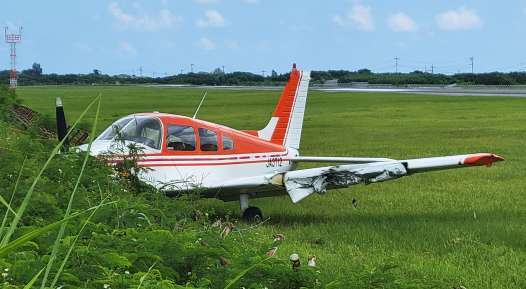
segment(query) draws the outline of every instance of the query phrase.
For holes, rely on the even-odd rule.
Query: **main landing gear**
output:
[[[261,210],[257,207],[253,207],[249,206],[249,195],[247,194],[241,194],[240,197],[240,206],[242,214],[242,216],[245,221],[254,222],[258,222],[262,220],[263,220],[263,215]]]

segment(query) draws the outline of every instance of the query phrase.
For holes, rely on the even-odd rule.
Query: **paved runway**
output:
[[[405,93],[417,94],[436,95],[466,96],[492,96],[515,97],[526,97],[526,88],[522,87],[518,88],[498,87],[481,87],[479,86],[475,88],[449,87],[430,88],[426,87],[398,88],[320,88],[313,88],[320,91],[331,92],[382,92]]]
[[[511,86],[506,87],[490,86],[460,87],[461,86],[435,87],[428,87],[424,86],[420,87],[398,88],[394,87],[383,87],[378,87],[310,87],[311,90],[321,91],[334,93],[345,92],[372,92],[403,93],[414,94],[437,95],[466,96],[485,96],[520,97],[526,97],[526,86],[519,86],[515,87]],[[283,86],[209,86],[187,85],[145,85],[149,87],[166,88],[194,88],[207,90],[218,89],[247,90],[282,90]]]

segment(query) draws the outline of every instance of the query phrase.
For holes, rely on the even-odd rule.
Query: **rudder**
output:
[[[265,128],[257,132],[260,137],[274,143],[297,149],[299,149],[304,115],[305,111],[310,77],[310,72],[297,70],[295,64],[290,74],[289,80],[282,93],[271,119]]]

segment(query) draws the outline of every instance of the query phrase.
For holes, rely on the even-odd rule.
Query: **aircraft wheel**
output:
[[[248,207],[243,213],[243,218],[245,221],[254,222],[259,222],[263,220],[263,218],[262,211],[257,207]]]

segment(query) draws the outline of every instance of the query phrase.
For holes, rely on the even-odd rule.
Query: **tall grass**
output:
[[[82,227],[81,232],[98,208],[106,204],[103,199],[99,205],[88,209],[78,213],[71,214],[71,210],[76,193],[88,161],[92,142],[96,131],[97,123],[100,111],[101,95],[99,94],[87,107],[69,130],[65,138],[58,143],[53,149],[48,158],[33,181],[17,211],[16,212],[11,208],[11,204],[18,187],[25,163],[25,158],[20,169],[9,203],[1,196],[0,201],[7,209],[4,215],[0,229],[0,235],[2,239],[0,243],[0,256],[4,256],[29,241],[60,226],[55,243],[54,243],[51,256],[45,270],[41,288],[44,288],[50,271],[57,254],[59,246],[64,234],[66,226],[69,220],[73,219],[87,212],[93,211]],[[21,236],[13,241],[10,240],[18,225],[30,201],[35,188],[41,177],[53,158],[57,155],[64,143],[71,133],[90,109],[97,102],[97,108],[91,132],[91,139],[75,186],[71,194],[67,208],[64,217],[60,220],[34,230]],[[45,269],[41,269],[24,288],[31,288],[41,274]],[[9,212],[13,213],[13,217],[8,228],[6,228],[9,217]],[[71,247],[60,269],[62,269],[72,249]],[[57,277],[61,274],[59,270]],[[55,278],[53,285],[57,282]],[[6,231],[5,236],[2,232]]]
[[[76,127],[91,108],[98,100],[100,103],[100,97],[93,100],[81,114],[77,119],[69,130],[64,138],[54,147],[47,160],[40,170],[36,177],[34,179],[30,187],[26,193],[24,198],[12,220],[8,230],[5,235],[2,239],[0,243],[0,248],[6,246],[9,242],[12,235],[16,229],[30,201],[32,195],[36,186],[42,175],[50,163],[53,158],[57,155],[64,143],[71,133]]]
[[[97,106],[95,116],[92,127],[89,141],[87,150],[85,154],[81,169],[73,190],[70,196],[69,200],[64,217],[67,218],[70,214],[74,199],[82,177],[84,173],[90,154],[92,144],[95,137],[98,120],[100,112],[101,98],[101,94],[99,94],[94,101],[97,101]],[[61,225],[54,244],[52,250],[50,258],[47,264],[46,268],[41,285],[41,289],[45,287],[48,277],[58,252],[60,243],[62,239],[66,228],[67,222],[61,223]]]

